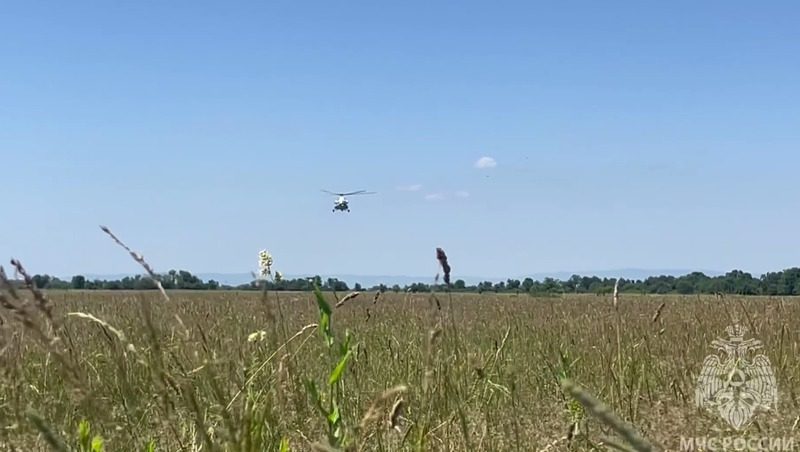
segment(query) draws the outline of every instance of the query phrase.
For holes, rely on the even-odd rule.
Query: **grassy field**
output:
[[[257,292],[172,292],[167,302],[158,292],[55,292],[46,294],[49,304],[37,301],[29,291],[5,292],[0,333],[0,442],[3,450],[91,450],[92,437],[101,436],[106,451],[273,450],[603,450],[613,442],[634,449],[591,402],[581,404],[561,385],[565,378],[586,389],[657,448],[678,450],[681,437],[792,437],[798,416],[798,299],[621,296],[616,309],[610,296],[570,296],[551,298],[489,294],[478,295],[363,293],[336,306],[345,294],[322,293],[327,304],[320,303],[313,293]],[[735,320],[750,328],[749,336],[762,340],[777,378],[779,397],[777,411],[758,414],[754,423],[743,432],[735,432],[725,421],[693,407],[698,374],[715,338],[726,337],[725,328]]]

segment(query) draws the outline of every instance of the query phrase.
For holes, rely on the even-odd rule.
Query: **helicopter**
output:
[[[337,193],[331,192],[327,190],[321,190],[324,192],[338,197],[334,202],[334,206],[331,212],[336,212],[337,210],[342,211],[350,212],[349,202],[346,198],[346,196],[366,194],[375,194],[375,192],[370,192],[363,190],[356,191],[347,193]]]

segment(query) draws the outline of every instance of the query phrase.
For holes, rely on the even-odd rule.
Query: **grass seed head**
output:
[[[335,306],[337,308],[341,307],[343,305],[348,301],[353,299],[359,296],[360,292],[355,291],[357,292],[352,292],[348,294],[339,301]]]
[[[448,259],[443,249],[436,247],[436,256],[439,263],[442,268],[444,275],[443,279],[446,284],[450,285],[450,276],[451,268],[448,262]]]
[[[394,403],[390,412],[389,419],[389,427],[399,432],[400,432],[400,428],[399,421],[403,411],[405,404],[404,399],[401,397]]]
[[[166,301],[169,301],[169,297],[163,287],[159,278],[153,269],[140,253],[134,251],[123,242],[106,226],[101,225],[100,228],[105,233],[116,243],[121,247],[126,250],[135,261],[144,268],[147,273],[159,290],[161,294]]]

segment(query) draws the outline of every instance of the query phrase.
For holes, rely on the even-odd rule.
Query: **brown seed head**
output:
[[[436,252],[436,256],[438,261],[441,266],[444,273],[444,280],[446,284],[450,285],[450,274],[451,268],[448,262],[448,259],[443,249],[437,247]]]
[[[357,292],[352,292],[348,294],[339,301],[335,306],[337,308],[341,307],[343,305],[348,301],[359,296],[360,292],[355,291]]]

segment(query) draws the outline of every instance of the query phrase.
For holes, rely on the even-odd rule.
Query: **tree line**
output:
[[[734,270],[719,276],[708,276],[699,271],[681,276],[653,276],[642,280],[620,279],[618,288],[621,293],[654,294],[715,294],[766,295],[800,295],[800,268],[791,268],[782,271],[767,273],[758,277],[740,270]],[[200,290],[262,290],[265,283],[268,290],[289,291],[311,291],[315,285],[324,290],[345,291],[351,290],[362,291],[424,292],[448,289],[444,284],[431,284],[420,282],[402,286],[398,285],[389,286],[382,284],[366,288],[357,283],[351,289],[346,282],[333,278],[323,279],[319,276],[265,282],[254,280],[249,283],[234,286],[222,284],[213,280],[205,281],[185,270],[172,270],[157,277],[165,289]],[[613,278],[574,275],[565,281],[549,278],[539,281],[531,278],[481,282],[473,285],[468,285],[462,280],[456,280],[449,289],[454,292],[481,293],[521,293],[535,295],[554,295],[572,293],[608,294],[612,292],[617,280]],[[151,278],[144,276],[133,276],[115,280],[90,280],[81,275],[73,276],[68,282],[52,276],[36,274],[32,278],[34,286],[41,289],[108,290],[153,290],[158,288]]]

